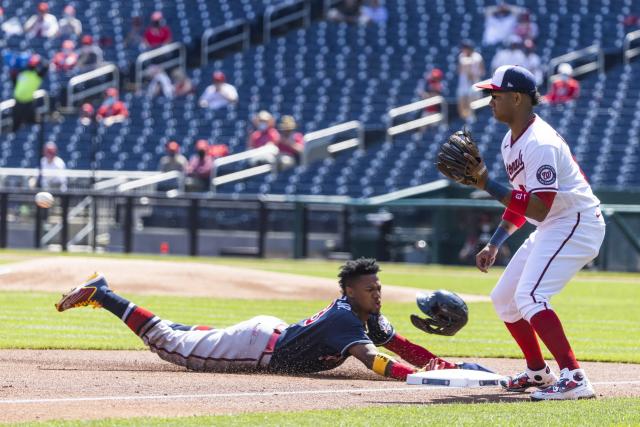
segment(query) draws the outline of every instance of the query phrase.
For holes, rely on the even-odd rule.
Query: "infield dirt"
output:
[[[144,351],[14,350],[0,350],[0,422],[12,422],[59,419],[95,419],[142,416],[176,416],[363,407],[367,406],[464,402],[468,403],[527,400],[529,395],[504,393],[494,388],[466,389],[444,388],[424,388],[382,378],[370,372],[357,361],[350,359],[342,366],[329,372],[303,376],[203,373],[190,372],[161,360],[154,354]],[[131,293],[246,298],[293,299],[329,299],[337,296],[337,283],[332,280],[206,264],[74,257],[51,257],[5,265],[0,280],[0,290],[66,291],[96,269],[103,272],[117,290]],[[640,396],[640,364],[583,363],[600,397]],[[502,374],[517,372],[523,367],[522,361],[505,359],[475,359]],[[414,301],[416,289],[385,286],[385,299],[393,301]],[[486,297],[464,295],[467,300],[486,300]]]

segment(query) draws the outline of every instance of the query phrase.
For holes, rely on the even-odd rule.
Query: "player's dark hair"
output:
[[[532,106],[536,106],[540,104],[542,100],[542,98],[539,92],[537,90],[532,94],[530,94],[532,102]]]
[[[362,258],[362,257],[356,260],[350,260],[340,267],[340,271],[338,275],[340,287],[343,295],[345,294],[345,288],[352,279],[365,275],[377,274],[380,270],[380,268],[375,259],[371,258]]]

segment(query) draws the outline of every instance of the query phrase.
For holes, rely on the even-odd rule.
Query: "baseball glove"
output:
[[[475,185],[483,175],[487,173],[486,167],[481,157],[477,146],[474,142],[470,133],[466,130],[454,132],[441,146],[438,154],[437,165],[438,170],[448,178],[456,182],[466,185]]]

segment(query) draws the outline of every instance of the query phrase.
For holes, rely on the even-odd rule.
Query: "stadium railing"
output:
[[[148,77],[150,67],[157,66],[164,70],[169,70],[178,67],[185,71],[186,67],[186,49],[183,43],[176,42],[140,54],[136,59],[135,64],[135,75],[134,79],[136,89],[140,89],[143,81],[144,77]]]
[[[289,230],[292,257],[303,258],[309,254],[311,214],[321,212],[339,214],[338,227],[322,231],[326,234],[332,234],[342,248],[352,248],[357,239],[361,240],[363,230],[369,233],[373,225],[362,225],[362,219],[371,213],[390,213],[400,219],[408,213],[413,218],[420,218],[418,223],[397,221],[395,226],[407,230],[414,226],[430,230],[425,242],[431,263],[439,263],[446,259],[445,249],[452,245],[452,236],[460,229],[459,216],[474,218],[481,214],[491,213],[497,219],[504,208],[499,203],[488,199],[442,198],[454,189],[448,181],[440,180],[413,189],[367,199],[355,199],[343,196],[230,195],[205,193],[184,193],[171,196],[158,192],[124,194],[111,187],[110,191],[81,191],[53,192],[57,202],[48,217],[50,222],[58,218],[60,231],[59,246],[64,251],[94,230],[94,237],[87,240],[87,245],[92,246],[104,235],[103,241],[121,238],[122,246],[111,250],[133,252],[135,239],[156,240],[178,235],[176,228],[162,223],[154,225],[146,236],[141,218],[155,210],[168,209],[172,212],[179,212],[186,222],[178,227],[185,230],[190,255],[200,255],[198,244],[199,236],[220,230],[217,239],[231,241],[230,234],[236,232],[255,236],[253,256],[265,256],[265,240],[270,232],[267,219],[275,213],[289,212],[285,223],[279,223],[282,229]],[[640,270],[640,243],[634,230],[640,220],[640,205],[602,204],[602,211],[610,227],[597,264],[599,269],[615,269]],[[16,229],[22,227],[23,235],[34,232],[34,246],[41,247],[44,216],[33,204],[33,196],[37,190],[18,190],[1,188],[0,193],[0,249],[8,246],[8,230],[12,230],[14,242]],[[258,221],[257,226],[247,227],[246,223],[239,222],[234,225],[219,224],[215,229],[202,227],[207,214],[233,209],[239,215],[249,215]],[[87,224],[70,224],[69,208],[83,212]],[[621,266],[619,250],[625,250],[624,257],[635,260]],[[89,212],[82,209],[88,207],[87,197],[100,209]],[[76,227],[76,240],[69,238],[71,226]],[[361,223],[357,233],[352,232],[358,219]],[[101,228],[86,226],[91,221],[95,224],[102,224]],[[513,243],[526,236],[520,232]],[[56,209],[62,209],[62,215],[56,215]],[[98,218],[90,219],[95,211]],[[33,209],[23,209],[30,204]],[[83,203],[82,207],[71,207]]]
[[[600,73],[605,73],[605,67],[604,52],[599,44],[594,44],[586,48],[571,52],[552,58],[549,63],[549,73],[548,86],[560,76],[554,72],[561,63],[573,63],[573,77],[578,77],[591,72],[596,71]]]
[[[640,42],[636,42],[640,39],[640,30],[636,30],[636,31],[626,34],[624,39],[623,50],[623,59],[625,64],[628,64],[631,60],[633,58],[640,55]]]
[[[66,99],[64,104],[63,111],[71,112],[82,102],[87,99],[102,93],[109,87],[119,88],[120,78],[118,67],[113,64],[105,64],[94,70],[72,77],[69,81],[67,85]]]
[[[364,149],[364,126],[360,121],[354,120],[309,133],[304,136],[305,145],[302,157],[302,164],[305,165],[317,160],[323,159],[333,154],[349,149],[357,147]],[[335,142],[335,136],[338,135],[348,134],[356,135],[348,139]]]
[[[387,118],[388,122],[387,137],[387,142],[392,142],[394,137],[402,133],[425,127],[431,125],[444,123],[445,125],[448,121],[448,106],[444,97],[440,96],[434,96],[429,98],[405,105],[394,108],[389,110]],[[407,121],[400,124],[394,124],[396,118],[419,111],[423,111],[432,106],[438,106],[440,111],[428,113],[419,118]]]
[[[278,5],[274,5],[267,7],[263,16],[263,43],[268,43],[275,32],[284,27],[297,23],[305,27],[309,25],[311,18],[311,6],[309,1],[290,1],[284,4]]]
[[[251,35],[249,22],[242,20],[237,20],[221,26],[205,30],[201,38],[201,48],[200,67],[205,66],[209,63],[209,58],[217,53],[238,45],[244,50],[250,46]]]
[[[4,128],[11,128],[13,121],[12,115],[7,113],[12,110],[15,105],[15,99],[8,99],[0,102],[0,136],[2,133]],[[50,113],[50,102],[48,93],[44,89],[40,89],[34,92],[34,100],[38,102],[36,109],[36,113],[40,115]]]
[[[212,175],[211,188],[215,192],[218,186],[231,183],[249,178],[255,176],[272,172],[276,170],[274,165],[278,151],[277,147],[273,144],[269,144],[258,148],[247,150],[243,152],[215,159]],[[220,167],[244,162],[255,163],[265,163],[258,165],[249,167],[236,172],[229,173],[224,175],[218,176]]]

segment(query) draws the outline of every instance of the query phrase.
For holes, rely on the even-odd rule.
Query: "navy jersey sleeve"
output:
[[[371,344],[372,340],[367,335],[365,331],[364,326],[354,313],[349,310],[338,309],[333,317],[332,335],[328,338],[334,348],[339,349],[341,355],[346,356],[349,348],[356,344]]]
[[[392,339],[395,334],[394,328],[384,315],[380,314],[371,314],[368,319],[367,324],[368,336],[376,346],[382,346],[388,343]]]

